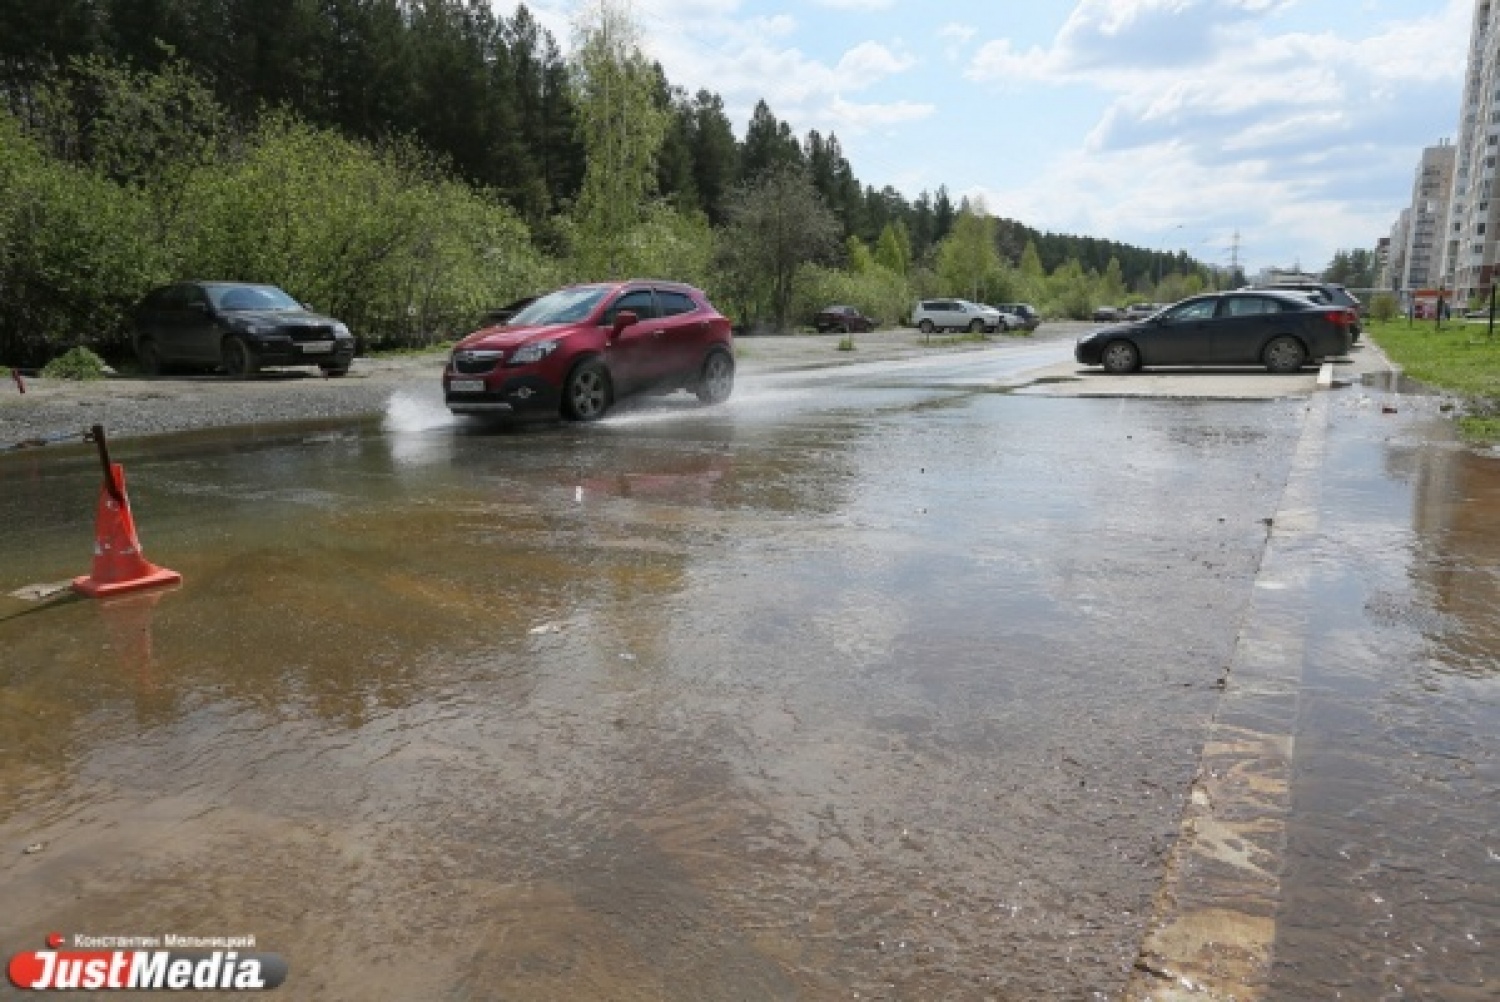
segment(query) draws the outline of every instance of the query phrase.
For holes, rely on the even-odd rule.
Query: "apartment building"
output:
[[[1500,142],[1500,29],[1500,2],[1477,0],[1470,38],[1449,211],[1441,243],[1442,262],[1432,281],[1452,291],[1455,301],[1462,303],[1480,294],[1487,295],[1497,267],[1497,228],[1500,224],[1500,199],[1493,197]]]
[[[1439,145],[1426,148],[1416,172],[1410,209],[1410,215],[1400,288],[1406,290],[1436,287],[1441,281],[1450,205],[1454,182],[1457,148],[1445,141]]]
[[[1401,211],[1392,229],[1388,242],[1389,248],[1387,262],[1378,284],[1381,289],[1402,290],[1405,273],[1405,267],[1411,222],[1411,209],[1407,207]]]

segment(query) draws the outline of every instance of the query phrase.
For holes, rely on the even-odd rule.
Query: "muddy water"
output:
[[[1320,520],[1326,543],[1312,578],[1314,613],[1297,739],[1297,768],[1273,998],[1482,1000],[1500,997],[1500,634],[1500,462],[1455,447],[1434,397],[1356,393],[1344,398],[1329,431],[1330,453]]]
[[[1304,412],[1299,405],[1043,400],[972,391],[973,363],[956,372],[923,365],[836,389],[804,376],[750,386],[717,413],[669,399],[594,427],[490,431],[450,422],[428,395],[401,397],[384,424],[155,440],[122,448],[147,554],[185,575],[182,589],[134,604],[0,602],[0,947],[37,948],[46,932],[244,934],[291,961],[284,997],[306,999],[1110,998],[1124,986],[1192,775]],[[0,590],[64,578],[85,567],[98,472],[88,455],[48,452],[0,463]]]

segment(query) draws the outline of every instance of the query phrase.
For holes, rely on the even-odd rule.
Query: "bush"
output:
[[[124,344],[124,319],[130,306],[157,277],[164,251],[149,237],[150,207],[138,191],[114,184],[90,170],[55,161],[25,134],[12,116],[0,108],[0,290],[0,357],[9,365],[38,365],[82,331],[90,331],[90,343],[101,348]]]
[[[1387,321],[1396,318],[1399,314],[1399,304],[1395,295],[1390,293],[1379,293],[1372,298],[1370,305],[1370,315],[1374,320]]]
[[[379,150],[283,115],[269,116],[237,159],[197,171],[187,189],[192,224],[182,236],[184,273],[273,283],[348,324],[367,345],[420,346],[469,332],[482,309],[552,287],[556,277],[532,247],[526,225],[494,196],[443,178],[440,167],[412,145],[392,142]]]
[[[41,371],[43,377],[51,379],[67,379],[83,381],[102,379],[109,371],[103,359],[86,347],[79,346],[48,362]]]
[[[793,316],[809,323],[816,313],[832,304],[852,305],[882,325],[896,322],[911,309],[911,295],[905,279],[877,265],[867,272],[859,273],[815,265],[805,265],[798,273],[793,305]]]

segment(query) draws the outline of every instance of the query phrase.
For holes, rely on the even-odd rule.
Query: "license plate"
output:
[[[478,392],[482,392],[486,389],[484,380],[468,380],[456,379],[450,381],[449,388],[450,392],[461,393]]]
[[[324,342],[304,342],[300,344],[301,349],[303,353],[327,353],[332,352],[334,345],[332,341]]]

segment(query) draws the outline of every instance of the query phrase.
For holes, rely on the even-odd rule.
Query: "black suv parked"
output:
[[[1001,303],[994,306],[998,311],[1020,317],[1023,321],[1023,329],[1030,331],[1035,331],[1041,322],[1040,314],[1033,305],[1025,303]]]
[[[1343,307],[1354,312],[1355,319],[1350,332],[1357,341],[1362,331],[1360,322],[1364,312],[1363,304],[1342,285],[1334,283],[1312,282],[1293,282],[1271,283],[1256,286],[1254,288],[1295,292],[1310,296],[1315,301],[1323,304]]]
[[[229,375],[238,377],[254,375],[264,365],[317,365],[328,377],[347,374],[355,351],[355,340],[342,322],[313,312],[273,285],[226,282],[185,282],[157,288],[146,295],[133,312],[133,346],[144,373],[156,375],[171,366],[221,368]]]

